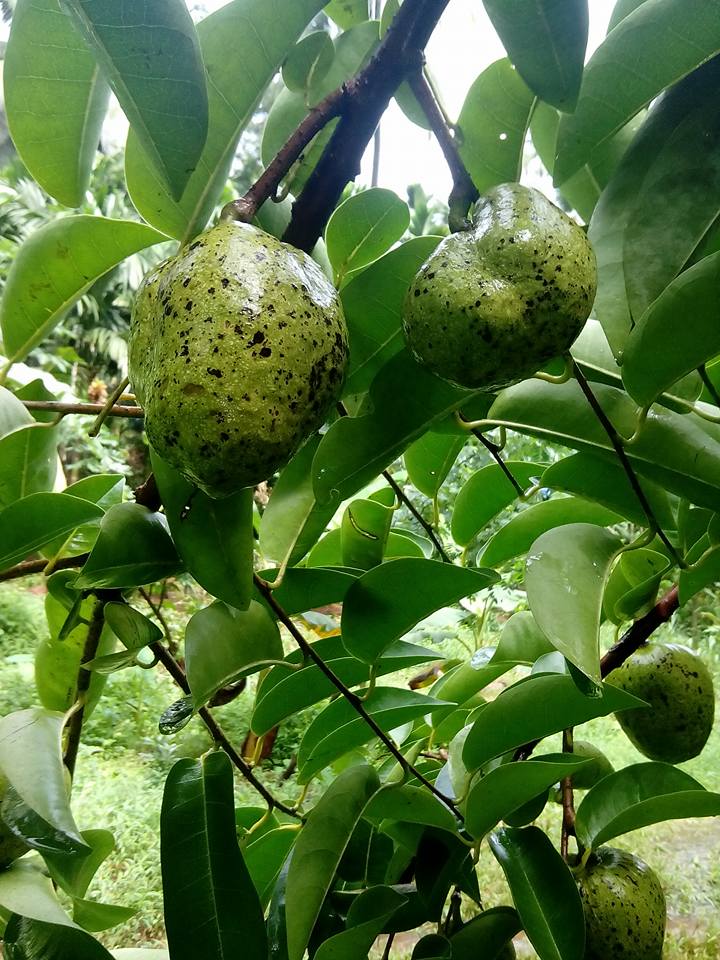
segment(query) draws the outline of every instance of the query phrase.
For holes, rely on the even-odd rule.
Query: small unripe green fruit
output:
[[[341,303],[333,286],[309,256],[252,226],[223,220],[148,274],[138,292],[132,317],[129,345],[130,381],[144,410],[147,435],[157,454],[212,497],[223,497],[270,477],[321,424],[342,387],[348,356],[348,338]]]
[[[645,862],[631,853],[610,847],[602,847],[591,855],[584,870],[577,879],[585,916],[586,940],[584,960],[661,960],[667,914],[664,892],[657,876]]]
[[[649,759],[675,763],[686,761],[700,754],[708,739],[714,722],[715,701],[712,676],[702,659],[690,648],[676,643],[644,645],[609,676],[610,683],[647,702],[650,706],[622,712],[615,716],[631,742]]]
[[[573,746],[573,753],[576,758],[590,760],[587,764],[572,775],[573,788],[586,790],[591,788],[603,778],[614,772],[614,768],[605,754],[595,745],[587,741],[575,740]]]
[[[551,359],[567,351],[582,329],[594,302],[597,280],[596,258],[583,229],[539,192],[512,182],[491,188],[477,203],[471,230],[447,236],[421,268],[406,294],[403,323],[406,340],[417,360],[439,376],[464,387],[494,391],[531,376]]]

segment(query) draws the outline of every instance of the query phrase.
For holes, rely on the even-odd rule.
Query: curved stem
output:
[[[120,382],[103,405],[92,427],[88,432],[88,436],[93,437],[97,436],[102,426],[112,409],[123,394],[129,383],[129,378],[125,377]]]
[[[525,496],[525,492],[522,486],[512,473],[512,472],[503,459],[500,454],[500,449],[483,435],[479,430],[472,430],[473,435],[483,444],[507,478],[521,498]]]

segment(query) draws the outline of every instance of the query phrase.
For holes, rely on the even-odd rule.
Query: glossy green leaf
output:
[[[254,887],[236,840],[232,767],[225,753],[213,752],[198,760],[180,760],[171,769],[165,785],[161,815],[161,859],[166,928],[169,948],[174,960],[195,960],[199,956],[211,960],[221,960],[234,954],[252,960],[267,960],[267,946],[263,913]]]
[[[64,7],[72,16],[75,26],[87,43],[147,154],[169,186],[173,197],[179,198],[198,162],[208,131],[208,99],[205,74],[197,36],[188,10],[183,0],[156,0],[149,9],[143,3],[127,9],[111,0],[62,0]]]
[[[125,922],[137,914],[137,909],[117,905],[76,898],[73,902],[73,919],[85,930],[91,933],[95,933],[105,931]]]
[[[12,25],[4,60],[5,110],[14,145],[32,176],[49,194],[67,206],[76,207],[81,204],[88,186],[110,92],[91,53],[75,29],[70,16],[64,12],[58,0],[20,0],[13,12]],[[62,84],[62,110],[47,108],[55,99]]]
[[[341,29],[345,30],[368,19],[369,14],[367,0],[330,0],[330,2],[325,4],[324,11]]]
[[[391,529],[386,546],[385,555],[386,560],[410,557],[431,559],[435,548],[429,539],[415,535],[414,531]]]
[[[346,924],[347,929],[324,941],[314,955],[315,960],[365,960],[378,934],[382,932],[390,918],[403,904],[407,903],[407,898],[393,888],[385,886],[375,886],[363,891],[353,902],[348,913]]]
[[[518,611],[511,615],[502,630],[496,651],[490,663],[502,663],[531,665],[540,657],[550,652],[554,649],[550,641],[542,631],[530,611]]]
[[[249,872],[263,908],[267,906],[272,895],[276,880],[297,836],[297,827],[290,825],[283,825],[262,834],[244,847],[243,854]]]
[[[61,746],[61,738],[64,719],[62,714],[35,707],[9,714],[0,719],[0,769],[22,802],[57,832],[65,850],[87,851],[87,845],[78,830],[71,812],[66,787]]]
[[[408,784],[393,786],[386,786],[375,795],[366,808],[364,817],[374,823],[379,823],[386,819],[411,823],[417,823],[438,828],[453,833],[457,832],[458,824],[450,809],[442,803],[424,787],[419,787]]]
[[[589,791],[577,810],[576,826],[578,837],[585,846],[594,849],[621,835],[651,824],[669,820],[696,817],[715,817],[720,815],[720,794],[707,791],[689,775],[669,764],[657,762],[646,762],[631,765],[604,778]]]
[[[404,300],[410,283],[422,265],[436,247],[440,238],[432,236],[423,236],[410,239],[388,253],[357,276],[350,278],[342,292],[342,300],[350,337],[350,366],[345,394],[360,393],[368,388],[372,379],[384,363],[403,348],[402,315]]]
[[[720,352],[720,336],[717,331],[716,295],[720,278],[720,253],[716,253],[695,264],[670,283],[640,318],[630,334],[623,355],[622,374],[627,391],[639,405],[644,407],[652,403],[677,380]],[[672,342],[673,349],[659,352],[652,347],[659,342]]]
[[[124,503],[110,508],[103,519],[98,539],[76,583],[76,589],[132,587],[156,581],[176,573],[182,569],[182,564],[169,535],[164,516],[136,503]]]
[[[252,589],[253,549],[252,489],[247,488],[224,499],[213,499],[193,485],[151,451],[151,462],[172,537],[178,552],[187,569],[202,587],[215,597],[239,608],[245,607],[249,601]]]
[[[369,499],[356,499],[348,505],[343,515],[341,526],[341,545],[343,566],[360,570],[368,570],[382,562],[383,557],[394,513],[393,508]]]
[[[600,527],[587,523],[573,523],[548,530],[532,543],[526,560],[525,583],[529,606],[538,625],[558,651],[590,678],[600,682],[599,650],[599,637],[604,589],[613,561],[622,542],[614,535]]]
[[[112,955],[91,935],[78,927],[43,922],[14,915],[5,931],[4,948],[9,960],[66,960],[69,956],[75,960],[112,960]]]
[[[350,196],[335,209],[326,227],[325,238],[328,256],[333,267],[335,283],[339,288],[350,272],[366,266],[376,260],[401,238],[409,224],[410,216],[407,203],[400,199],[393,191],[375,187]]]
[[[313,486],[312,464],[321,438],[315,435],[305,443],[281,472],[275,485],[261,522],[259,545],[263,555],[278,562],[282,569],[286,564],[292,567],[302,559],[316,542],[333,516],[337,505],[332,503],[321,506],[316,502]]]
[[[308,663],[296,670],[290,670],[280,667],[273,667],[261,681],[257,690],[255,707],[251,722],[252,729],[258,736],[266,733],[274,726],[293,714],[334,694],[336,689],[315,664]],[[346,686],[351,687],[366,683],[369,677],[369,669],[367,665],[348,655],[340,637],[332,637],[317,641],[310,645]],[[388,647],[376,665],[377,676],[381,676],[437,659],[437,652],[401,640]],[[300,651],[295,651],[286,658],[291,665],[300,664],[303,660]]]
[[[35,493],[52,491],[55,485],[58,468],[58,444],[60,440],[60,433],[53,422],[54,414],[36,411],[35,416],[30,418],[29,425],[15,430],[0,440],[0,508],[7,506],[22,498]],[[46,401],[57,399],[44,386],[39,379],[17,390],[16,396],[19,401]]]
[[[343,643],[350,654],[367,663],[374,663],[385,649],[427,616],[491,585],[497,578],[493,571],[473,570],[433,560],[408,558],[386,562],[363,575],[352,585],[345,598],[342,619]]]
[[[15,502],[0,512],[0,569],[4,569],[22,560],[56,538],[66,536],[82,524],[104,515],[102,509],[86,500],[60,493],[36,493]]]
[[[128,650],[136,650],[162,639],[162,632],[158,626],[128,604],[116,602],[108,602],[104,608],[105,620],[118,638]]]
[[[192,718],[194,714],[194,710],[191,696],[184,696],[175,701],[163,711],[158,721],[158,726],[159,732],[165,736],[175,734],[184,728]]]
[[[531,826],[520,830],[508,827],[498,829],[489,838],[490,847],[506,876],[518,914],[529,940],[543,960],[583,960],[585,943],[585,924],[582,904],[575,881],[568,867],[543,831]]]
[[[608,579],[603,596],[603,608],[605,616],[618,625],[628,620],[643,616],[654,605],[662,578],[672,564],[664,554],[649,549],[637,548],[621,554]]]
[[[455,500],[451,523],[451,531],[454,541],[462,546],[467,546],[494,517],[518,498],[518,492],[498,464],[492,464],[482,468],[472,475],[461,488]],[[507,461],[506,466],[524,490],[531,485],[533,477],[539,477],[543,471],[543,465],[518,461]]]
[[[285,657],[277,624],[264,605],[252,600],[247,610],[241,611],[217,601],[193,615],[187,625],[185,635],[185,657],[186,673],[196,710],[205,705],[222,687]]]
[[[305,783],[340,757],[370,741],[374,736],[373,731],[362,717],[346,699],[340,697],[329,704],[312,722],[305,732],[298,749],[298,782]],[[388,687],[377,686],[364,702],[364,706],[379,728],[386,732],[390,731],[446,703],[413,691]]]
[[[373,411],[354,417],[344,417],[335,422],[322,438],[313,462],[313,477],[315,496],[321,504],[337,504],[351,496],[379,474],[416,439],[471,397],[471,393],[454,386],[426,371],[414,361],[405,349],[392,357],[380,370],[370,386],[369,399]]]
[[[449,473],[466,441],[466,437],[430,431],[416,441],[405,451],[404,460],[410,482],[422,493],[430,499],[434,499]]]
[[[4,439],[15,431],[33,424],[34,419],[19,399],[9,390],[0,385],[0,439]]]
[[[588,453],[579,453],[557,461],[542,473],[542,482],[544,486],[574,494],[602,504],[611,511],[617,513],[639,526],[644,526],[647,520],[623,468],[616,462],[607,461]],[[643,478],[641,486],[663,530],[675,529],[676,521],[670,499],[666,491],[659,485]]]
[[[334,47],[330,36],[327,32],[320,30],[311,33],[302,38],[290,52],[282,66],[282,77],[287,88],[294,92],[300,92],[310,88],[324,78],[331,66],[335,55]]]
[[[713,9],[703,0],[688,0],[680,6],[672,0],[652,0],[643,4],[618,24],[594,53],[586,67],[576,111],[562,120],[558,141],[558,157],[555,169],[555,181],[561,183],[578,170],[597,146],[603,143],[665,88],[685,76],[720,50],[720,25]]]
[[[23,243],[13,261],[6,283],[0,308],[0,323],[6,356],[10,364],[21,360],[42,341],[77,299],[90,288],[95,281],[127,257],[167,238],[146,225],[134,222],[80,215],[56,219],[32,233]]]
[[[700,539],[695,548],[689,552],[686,559],[692,564],[691,568],[680,571],[679,580],[679,597],[681,605],[685,604],[702,589],[720,580],[720,549],[715,549],[710,552],[711,543],[709,537],[705,536]]]
[[[289,960],[302,960],[314,926],[348,841],[368,802],[381,785],[374,768],[362,765],[352,767],[342,773],[322,796],[311,812],[296,842],[287,877],[286,896],[287,944]]]
[[[517,71],[538,98],[561,109],[572,110],[576,101],[582,77],[589,22],[587,0],[573,0],[569,3],[558,0],[535,0],[531,3],[521,0],[483,0],[485,8]]]
[[[250,120],[263,93],[305,27],[322,6],[322,0],[234,0],[204,19],[197,28],[203,62],[210,81],[208,87],[209,125],[205,146],[180,200],[175,200],[162,177],[143,149],[135,132],[131,130],[126,147],[126,175],[130,196],[143,217],[168,235],[187,242],[204,229],[226,183],[240,136]]]
[[[720,436],[713,427],[691,414],[683,416],[661,407],[654,407],[637,440],[626,448],[628,457],[637,472],[694,503],[716,509],[717,491],[720,486]],[[577,384],[552,385],[538,381],[527,381],[502,392],[493,405],[489,417],[512,429],[580,450],[616,459],[612,446]],[[593,390],[601,405],[621,435],[630,436],[637,425],[637,407],[623,391],[593,383]]]
[[[494,768],[475,782],[468,795],[464,808],[466,827],[473,837],[481,839],[503,819],[544,791],[588,762],[568,754],[567,757],[545,762],[541,756],[533,760],[507,763]]]
[[[428,934],[420,939],[414,947],[411,960],[449,960],[452,956],[452,948],[450,943],[445,936],[438,934]]]
[[[60,903],[51,881],[36,865],[26,861],[17,861],[0,872],[0,905],[4,910],[24,917],[49,923],[72,926],[72,921]]]
[[[482,193],[496,184],[520,180],[524,142],[535,99],[534,95],[508,59],[501,59],[487,67],[470,88],[457,121],[460,155],[478,190]]]
[[[64,493],[96,504],[105,512],[110,506],[122,502],[126,478],[112,474],[98,474],[86,477],[66,487]],[[43,555],[49,558],[82,554],[90,551],[97,538],[101,517],[81,525],[67,536],[63,536],[42,548]]]
[[[109,830],[96,829],[82,831],[82,837],[89,850],[70,856],[65,853],[54,853],[43,850],[43,858],[53,881],[74,898],[84,897],[97,870],[115,848],[115,842],[112,834]]]
[[[643,702],[608,684],[602,685],[602,696],[589,697],[580,692],[572,677],[566,674],[543,673],[529,676],[507,688],[481,710],[466,738],[463,750],[463,761],[468,770],[477,770],[490,760],[532,741],[611,713],[642,706]]]
[[[485,910],[468,922],[456,933],[451,938],[453,960],[477,960],[477,956],[485,956],[490,960],[498,960],[501,951],[505,946],[522,928],[516,911],[512,907],[500,906]]]
[[[286,570],[279,586],[273,589],[273,596],[286,613],[294,615],[343,601],[347,591],[362,571],[357,570],[337,568],[332,569],[319,567],[312,568],[296,567]],[[269,584],[274,581],[275,570],[266,570],[258,575]],[[261,600],[262,596],[258,591],[256,598]]]
[[[617,0],[613,8],[608,25],[607,31],[608,33],[613,29],[626,17],[641,5],[646,0]]]
[[[604,527],[622,522],[622,517],[600,505],[578,498],[556,498],[535,504],[515,514],[490,540],[478,556],[478,562],[484,565],[495,567],[526,553],[541,534],[563,526],[582,524]]]

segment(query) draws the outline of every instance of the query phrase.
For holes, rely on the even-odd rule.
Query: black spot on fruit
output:
[[[144,409],[147,434],[156,452],[212,497],[223,497],[264,480],[285,464],[303,441],[321,425],[340,392],[348,361],[348,335],[338,294],[309,256],[248,225],[223,221],[147,275],[138,293],[131,322],[129,364],[131,382]],[[287,367],[291,367],[296,396],[289,398],[285,384]],[[241,337],[224,334],[234,329]]]
[[[680,644],[671,643],[663,644],[657,643],[643,646],[609,676],[609,682],[647,702],[650,706],[622,712],[615,716],[631,742],[649,759],[679,764],[700,754],[708,739],[713,726],[715,702],[712,676],[701,658],[691,649]]]
[[[497,390],[530,376],[554,357],[567,351],[582,329],[595,296],[597,277],[595,256],[583,230],[539,192],[512,182],[492,188],[478,202],[471,230],[445,238],[421,268],[408,291],[404,307],[403,325],[407,343],[419,362],[447,380],[472,389]],[[474,331],[478,320],[493,336],[478,338]],[[477,300],[478,285],[484,290],[482,300]],[[556,267],[558,259],[563,261],[562,269]]]
[[[578,886],[585,916],[586,938],[584,960],[661,960],[667,915],[664,892],[657,876],[646,863],[632,853],[609,847],[602,847],[591,855],[585,868],[577,878]]]

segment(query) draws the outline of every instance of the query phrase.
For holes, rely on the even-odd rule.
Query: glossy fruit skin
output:
[[[595,255],[582,229],[538,191],[512,182],[493,187],[478,201],[471,230],[446,237],[422,266],[406,295],[403,320],[406,341],[418,361],[443,378],[467,388],[495,391],[533,375],[549,360],[567,351],[580,332],[590,312],[595,296],[597,277]]]
[[[661,960],[667,914],[664,892],[657,876],[645,862],[631,853],[611,847],[602,847],[592,854],[585,869],[578,878],[578,885],[585,915],[586,941],[584,960]]]
[[[132,316],[129,345],[130,380],[144,409],[147,437],[159,455],[212,497],[223,497],[270,477],[321,424],[342,389],[348,357],[348,338],[341,303],[333,286],[309,256],[250,225],[223,220],[148,274],[139,290]]]
[[[672,643],[662,644],[658,643],[643,646],[609,676],[609,682],[649,703],[651,707],[625,711],[615,716],[631,742],[649,759],[675,763],[683,762],[700,754],[709,737],[714,721],[715,701],[712,676],[702,659],[692,650],[684,645]]]
[[[588,741],[580,740],[574,740],[573,752],[576,757],[592,761],[573,774],[573,788],[578,789],[589,789],[606,776],[614,772],[614,768],[605,754],[596,746]]]

